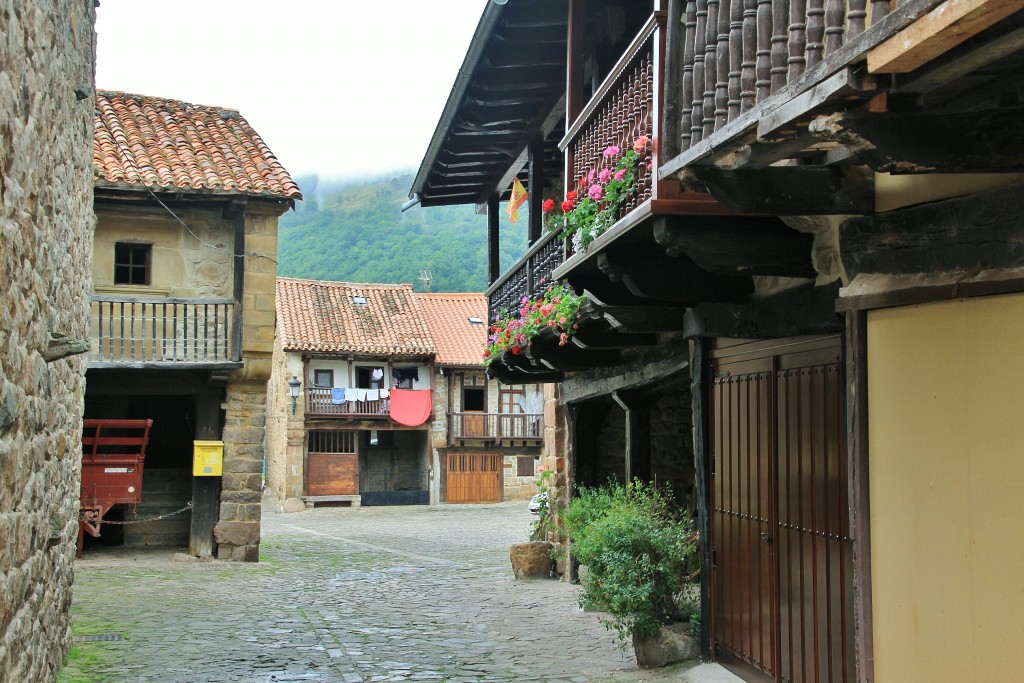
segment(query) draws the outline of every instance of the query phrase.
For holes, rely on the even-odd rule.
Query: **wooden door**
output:
[[[501,474],[503,457],[499,455],[450,453],[447,458],[447,474],[446,479],[447,503],[484,503],[501,502]]]
[[[851,540],[848,531],[844,417],[839,338],[787,340],[721,348],[713,354],[713,385],[710,417],[712,465],[712,635],[716,656],[742,671],[749,679],[798,683],[845,683],[853,681]]]
[[[350,431],[309,431],[306,463],[306,492],[308,496],[350,496],[359,495],[358,459],[355,436],[356,432]]]

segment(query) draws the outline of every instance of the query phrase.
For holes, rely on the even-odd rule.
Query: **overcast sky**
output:
[[[97,87],[238,109],[293,175],[317,172],[326,177],[351,176],[418,167],[441,112],[487,0],[172,0],[102,0],[97,12]]]

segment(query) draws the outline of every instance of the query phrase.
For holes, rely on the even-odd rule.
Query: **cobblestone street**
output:
[[[526,540],[531,519],[524,501],[487,506],[328,508],[282,515],[265,506],[260,564],[177,562],[169,550],[147,551],[95,548],[76,564],[73,611],[76,646],[60,681],[157,681],[162,682],[263,681],[548,681],[555,682],[680,680],[680,667],[652,672],[637,670],[631,651],[618,649],[613,633],[576,606],[573,586],[553,580],[513,581],[508,558],[510,544]],[[124,640],[80,640],[85,635]]]

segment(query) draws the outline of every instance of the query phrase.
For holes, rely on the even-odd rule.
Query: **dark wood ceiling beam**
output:
[[[652,302],[667,301],[682,303],[693,303],[703,301],[728,302],[746,302],[753,292],[753,283],[749,277],[739,277],[712,274],[700,267],[688,256],[665,257],[647,250],[627,251],[608,248],[597,256],[597,267],[613,282],[622,284],[635,296]]]
[[[811,283],[747,305],[713,304],[701,304],[686,311],[683,336],[688,338],[711,337],[746,339],[778,338],[811,334],[826,334],[842,332],[844,326],[842,320],[835,310],[840,283],[836,281],[827,285],[815,286]]]
[[[867,169],[853,166],[780,166],[748,171],[736,171],[708,166],[692,166],[681,173],[684,184],[706,190],[729,209],[740,213],[786,215],[826,215],[871,213],[874,209],[874,177]]]
[[[857,152],[876,171],[897,173],[1018,172],[1024,169],[1024,107],[1007,107],[980,112],[958,113],[915,113],[867,112],[846,114],[834,121],[838,138],[866,141]]]
[[[848,219],[840,227],[840,250],[845,271],[851,279],[862,273],[896,274],[929,273],[949,271],[977,272],[986,270],[1024,267],[1024,182],[977,194],[905,208],[871,216]]]
[[[673,257],[685,254],[704,270],[713,273],[727,275],[760,275],[794,277],[814,277],[816,273],[812,263],[813,236],[793,230],[774,217],[733,217],[711,218],[680,217],[676,219],[659,220],[654,227],[654,239]]]
[[[570,339],[572,343],[582,348],[591,350],[606,349],[621,349],[657,346],[658,341],[656,335],[651,333],[622,333],[610,328],[600,329],[595,326],[589,326],[580,328]]]

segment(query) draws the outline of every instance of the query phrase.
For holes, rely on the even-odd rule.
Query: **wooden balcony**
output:
[[[89,367],[177,368],[184,369],[223,367],[240,366],[240,340],[236,338],[240,330],[237,304],[231,299],[121,297],[95,294],[91,299]]]
[[[388,399],[334,403],[332,399],[332,390],[328,388],[309,387],[305,390],[306,396],[306,416],[360,420],[371,419],[386,420],[390,419]]]
[[[493,413],[471,412],[451,412],[449,423],[449,444],[454,445],[461,440],[482,440],[500,443],[504,441],[522,441],[539,442],[542,438],[542,414],[526,413]]]

